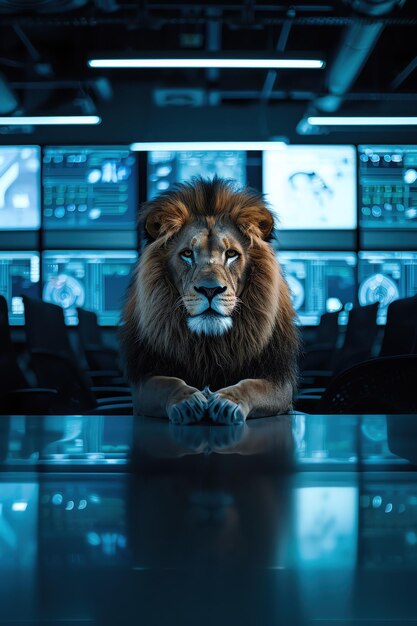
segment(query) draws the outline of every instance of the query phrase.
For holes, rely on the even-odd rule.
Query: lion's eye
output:
[[[237,257],[239,254],[236,250],[232,249],[228,249],[225,254],[228,259]]]
[[[180,254],[181,257],[186,259],[190,259],[193,257],[193,253],[191,249],[184,249]]]

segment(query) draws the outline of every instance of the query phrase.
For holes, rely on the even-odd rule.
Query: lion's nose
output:
[[[209,302],[217,295],[225,292],[227,288],[226,286],[217,285],[213,286],[206,286],[202,285],[195,288],[196,292],[202,294],[207,298]]]

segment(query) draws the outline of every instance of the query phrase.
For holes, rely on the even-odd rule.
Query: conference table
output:
[[[295,414],[249,420],[244,425],[222,426],[206,423],[180,427],[158,419],[128,416],[0,416],[0,624],[138,624],[146,626],[266,625],[385,625],[417,623],[417,415],[311,415]]]

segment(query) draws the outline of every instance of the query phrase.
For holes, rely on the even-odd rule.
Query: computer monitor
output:
[[[350,310],[356,301],[356,267],[357,263],[356,254],[348,252],[321,252],[279,251],[278,257],[290,289],[293,305],[301,325],[318,325],[322,314],[326,312]],[[341,315],[339,320],[341,324],[345,323],[345,315]]]
[[[361,251],[359,255],[358,272],[359,286],[358,297],[361,306],[379,302],[380,306],[377,319],[379,324],[384,324],[386,320],[387,306],[396,299],[408,297],[417,294],[417,252],[379,252]]]
[[[6,298],[8,304],[9,316],[9,322],[13,325],[24,325],[24,308],[22,295],[26,295],[34,298],[40,297],[40,264],[39,253],[35,252],[14,252],[0,252],[0,294]]]
[[[100,325],[115,325],[119,322],[121,310],[132,271],[137,259],[137,253],[133,251],[69,251],[47,251],[42,254],[43,280],[43,300],[57,304],[63,307],[67,324],[75,326],[78,322],[76,307],[83,308],[96,312]]]
[[[414,244],[417,232],[417,145],[401,146],[390,145],[370,146],[360,145],[358,149],[359,155],[359,222],[361,229],[361,243],[363,247],[387,246],[398,249],[406,249]]]
[[[40,228],[40,148],[36,146],[0,146],[0,230],[35,230]]]
[[[356,210],[356,152],[354,146],[346,145],[338,145],[330,146],[316,145],[304,146],[289,146],[278,151],[265,151],[263,155],[263,192],[277,218],[277,224],[281,230],[352,230],[356,228],[357,221]]]
[[[62,147],[45,147],[43,154],[43,222],[45,230],[126,230],[135,228],[138,203],[136,156],[126,147],[103,146],[97,147],[88,146]]]
[[[148,199],[152,199],[160,193],[167,190],[176,182],[188,181],[197,176],[205,178],[212,178],[216,175],[222,178],[231,179],[237,182],[241,186],[246,185],[246,151],[192,151],[153,151],[148,153]]]

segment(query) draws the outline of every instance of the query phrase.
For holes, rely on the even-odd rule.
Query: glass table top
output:
[[[313,416],[298,414],[248,421],[244,426],[172,426],[163,421],[123,416],[0,416],[0,624],[75,624],[214,625],[255,624],[260,626],[353,623],[363,625],[417,623],[417,461],[417,416]]]

